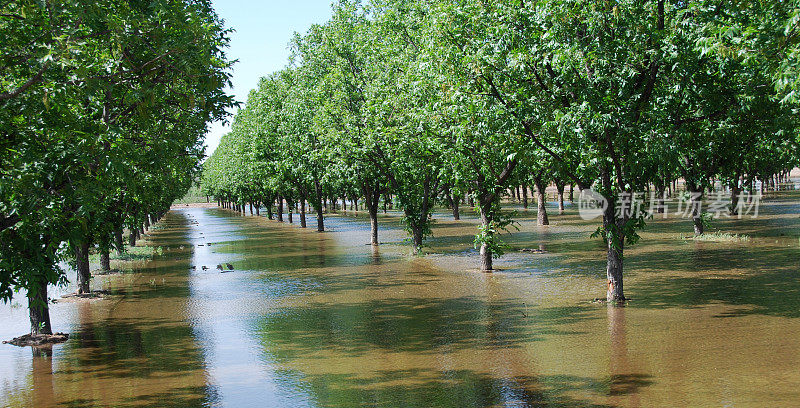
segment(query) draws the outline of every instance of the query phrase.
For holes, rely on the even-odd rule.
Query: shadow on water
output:
[[[637,285],[636,292],[636,301],[630,305],[637,308],[684,308],[701,307],[716,303],[720,303],[744,307],[734,311],[730,311],[717,315],[717,317],[735,317],[745,315],[764,315],[795,318],[800,317],[800,271],[792,272],[763,272],[759,274],[740,277],[711,278],[705,277],[663,277],[650,279]]]
[[[557,327],[590,318],[589,309],[577,306],[569,307],[538,308],[526,311],[524,305],[508,301],[488,302],[472,298],[425,299],[417,298],[374,300],[361,303],[311,304],[283,309],[278,313],[268,316],[258,323],[259,332],[268,343],[282,345],[271,351],[280,354],[278,358],[289,358],[310,355],[323,348],[350,355],[357,355],[373,349],[419,353],[436,353],[438,347],[474,350],[516,346],[540,339],[544,334],[566,335],[575,333]],[[535,329],[530,327],[532,321],[536,323]]]
[[[575,398],[572,394],[582,392],[610,396],[631,394],[652,383],[648,375],[637,373],[612,374],[604,380],[576,376],[523,374],[536,369],[507,355],[524,353],[525,348],[550,336],[565,336],[578,334],[564,327],[596,318],[595,308],[579,306],[543,307],[528,310],[523,304],[506,300],[488,301],[477,298],[404,298],[363,301],[356,303],[313,303],[284,308],[255,322],[255,335],[259,337],[265,360],[277,362],[285,368],[282,374],[295,387],[308,389],[320,407],[360,406],[449,407],[521,406],[612,407]],[[465,353],[478,364],[476,368],[419,367],[386,369],[394,361],[428,361],[447,360],[450,353]],[[358,368],[344,373],[290,368],[297,365],[315,367],[337,366],[353,359]],[[487,361],[483,358],[500,358],[501,361]]]
[[[60,385],[59,406],[75,407],[115,406],[120,407],[158,406],[163,407],[204,407],[217,404],[219,400],[215,387],[208,382],[203,352],[191,324],[184,319],[190,294],[187,284],[190,274],[189,261],[192,251],[187,233],[165,228],[160,231],[152,231],[149,239],[151,245],[175,248],[160,255],[135,270],[131,277],[115,290],[113,298],[97,303],[83,303],[76,305],[76,328],[65,345],[53,378]],[[189,221],[185,215],[173,212],[167,215],[165,222],[170,229],[185,226]]]
[[[358,377],[347,374],[333,374],[306,378],[307,385],[317,397],[319,406],[328,407],[372,406],[385,407],[493,407],[500,406],[523,407],[579,407],[593,408],[614,407],[615,405],[599,404],[565,395],[564,391],[571,390],[598,391],[607,388],[606,384],[596,382],[589,378],[566,376],[538,377],[520,376],[501,378],[480,373],[473,370],[454,370],[435,372],[416,370],[383,370],[370,377]],[[636,384],[646,384],[648,380],[636,378],[622,380],[632,384],[631,392],[635,392]]]
[[[177,408],[186,407],[204,407],[213,406],[219,402],[220,398],[213,387],[207,386],[196,386],[192,387],[181,387],[173,388],[165,392],[146,394],[123,398],[119,403],[114,404],[115,407],[140,407],[144,406],[155,407]],[[98,407],[96,400],[85,398],[76,398],[59,404],[60,407],[81,408]]]

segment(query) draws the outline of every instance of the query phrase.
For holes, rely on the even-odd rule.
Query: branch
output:
[[[38,72],[25,83],[15,90],[11,92],[0,93],[0,101],[3,101],[15,98],[20,94],[25,91],[33,85],[41,81],[44,73],[47,69],[49,65],[49,61],[42,66]]]

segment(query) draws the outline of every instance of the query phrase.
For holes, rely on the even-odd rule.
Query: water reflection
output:
[[[408,257],[397,215],[382,216],[381,247],[369,246],[369,221],[365,216],[333,215],[325,219],[332,232],[320,234],[290,225],[215,209],[185,209],[171,212],[149,241],[164,250],[155,260],[140,264],[134,273],[96,281],[114,294],[105,301],[53,305],[54,320],[70,324],[71,340],[34,356],[26,349],[0,347],[0,406],[240,406],[321,407],[384,406],[428,407],[545,406],[583,407],[640,406],[792,405],[800,396],[800,356],[796,340],[800,335],[800,276],[796,232],[800,207],[796,193],[779,191],[758,220],[725,220],[718,225],[744,230],[754,238],[746,243],[689,242],[675,238],[688,224],[676,219],[655,220],[643,234],[643,241],[626,253],[630,303],[624,308],[589,303],[603,286],[602,243],[586,240],[593,228],[568,208],[564,215],[552,213],[552,226],[539,228],[534,217],[525,218],[512,242],[518,248],[546,248],[546,253],[512,251],[496,263],[503,269],[495,274],[475,273],[471,241],[477,220],[465,212],[461,222],[439,221],[429,250],[440,255]],[[10,310],[4,338],[21,331],[14,323],[24,311]],[[222,274],[215,266],[229,263],[235,268]]]

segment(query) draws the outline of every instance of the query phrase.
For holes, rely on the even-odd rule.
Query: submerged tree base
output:
[[[609,300],[606,298],[595,298],[589,303],[609,304],[620,305],[624,305],[632,300],[632,299],[628,298],[617,300]]]
[[[111,294],[108,290],[95,290],[88,293],[74,293],[66,294],[61,296],[62,300],[60,301],[70,301],[89,300],[93,300],[102,299]]]
[[[113,275],[122,274],[123,272],[122,270],[113,268],[107,270],[97,269],[91,272],[93,276],[100,275]]]
[[[48,334],[28,334],[14,338],[9,341],[3,341],[2,344],[9,344],[22,347],[29,346],[46,346],[63,342],[68,341],[69,333],[60,333]]]
[[[547,251],[542,249],[528,248],[519,249],[519,252],[524,252],[531,253],[542,254],[547,253]]]

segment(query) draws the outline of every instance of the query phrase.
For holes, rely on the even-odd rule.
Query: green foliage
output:
[[[518,231],[518,223],[512,219],[516,214],[516,212],[504,213],[500,211],[499,205],[495,205],[490,216],[491,221],[487,223],[482,223],[478,228],[478,232],[473,241],[473,247],[477,249],[485,245],[487,249],[495,259],[503,255],[510,246],[500,239],[500,235],[504,232],[510,232],[511,227]],[[480,212],[480,208],[475,208],[476,212]]]
[[[199,171],[207,122],[223,119],[233,100],[222,90],[230,84],[230,64],[225,55],[229,33],[211,7],[210,1],[117,2],[100,0],[91,2],[9,1],[0,6],[0,208],[0,298],[8,300],[15,290],[35,288],[38,283],[65,283],[65,277],[56,264],[70,257],[74,248],[85,242],[110,248],[113,234],[125,226],[137,230],[148,216],[164,213],[174,200],[184,195]]]
[[[235,119],[233,130],[203,167],[203,191],[229,202],[270,201],[275,195],[306,198],[319,208],[325,198],[389,196],[404,213],[403,221],[416,249],[430,232],[431,214],[435,201],[468,194],[475,200],[482,222],[474,243],[496,257],[504,251],[498,234],[511,224],[498,205],[508,189],[521,184],[569,184],[597,190],[608,202],[654,187],[659,194],[680,176],[692,192],[703,193],[715,179],[737,187],[740,180],[765,179],[799,164],[796,107],[797,8],[788,3],[727,5],[721,15],[719,3],[707,2],[549,0],[526,2],[372,0],[335,2],[331,19],[297,35],[291,44],[293,55],[290,67],[264,78]],[[593,236],[605,239],[621,256],[624,247],[635,243],[646,223],[644,215],[609,212]]]

